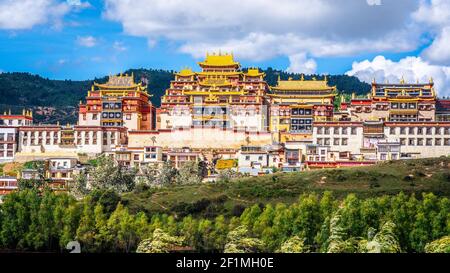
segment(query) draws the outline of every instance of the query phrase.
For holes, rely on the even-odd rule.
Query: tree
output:
[[[275,252],[282,253],[305,253],[309,252],[308,248],[305,244],[305,238],[302,238],[298,236],[293,236],[283,243],[279,249]]]
[[[128,213],[128,211],[120,202],[115,211],[111,215],[107,222],[107,229],[112,242],[114,252],[120,251],[128,253],[135,249],[139,241],[139,238],[136,223],[134,217]]]
[[[202,177],[200,174],[199,164],[197,162],[193,161],[186,161],[180,168],[176,177],[176,183],[180,185],[198,184],[202,182]]]
[[[93,189],[112,189],[120,193],[124,192],[128,192],[134,189],[135,185],[135,178],[137,171],[134,169],[127,169],[121,166],[117,165],[111,157],[103,155],[97,158],[98,165],[89,171],[90,183]]]
[[[138,253],[168,253],[173,251],[177,248],[183,246],[184,238],[179,236],[172,236],[162,230],[162,229],[156,228],[153,233],[152,238],[146,239],[139,243],[138,247],[136,251]]]
[[[360,247],[359,252],[376,253],[397,253],[401,252],[401,248],[395,233],[396,225],[391,221],[387,221],[381,228],[381,229],[372,239],[369,233],[368,240],[364,240],[364,242],[360,243]]]
[[[426,244],[425,248],[424,248],[426,253],[450,253],[450,236],[445,236],[441,238]]]
[[[173,184],[175,180],[177,174],[177,170],[175,169],[170,161],[167,161],[162,164],[160,171],[157,177],[157,185],[166,186]]]
[[[85,196],[90,192],[88,188],[87,189],[88,183],[88,178],[85,172],[82,172],[77,175],[76,174],[72,182],[70,182],[69,187],[69,191],[75,198],[80,199]]]
[[[227,236],[227,242],[225,246],[224,253],[255,253],[260,252],[264,249],[264,245],[262,241],[256,238],[248,237],[248,230],[246,226],[240,226],[235,229],[229,232]]]

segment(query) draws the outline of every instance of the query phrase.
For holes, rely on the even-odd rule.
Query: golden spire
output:
[[[400,81],[400,84],[404,84],[405,82],[403,74]]]
[[[431,85],[433,82],[433,78],[431,76],[429,82]]]
[[[302,72],[301,77],[301,81],[304,81],[304,74]]]
[[[351,98],[353,99],[351,100],[355,99],[355,93],[353,91],[352,96]]]
[[[282,81],[281,80],[281,76],[279,74],[278,76],[278,82]]]
[[[11,115],[11,109],[9,109],[9,115]]]
[[[372,81],[373,84],[377,83],[376,82],[375,76]]]
[[[327,75],[324,76],[324,81],[327,82]]]
[[[22,111],[22,115],[25,116],[26,116],[26,110],[24,108]]]

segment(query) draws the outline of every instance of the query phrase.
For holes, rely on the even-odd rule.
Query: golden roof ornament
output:
[[[433,78],[431,76],[429,82],[431,85],[433,82]]]
[[[304,81],[304,74],[302,72],[301,77],[301,81]]]
[[[403,74],[400,81],[400,84],[404,84],[405,82]]]

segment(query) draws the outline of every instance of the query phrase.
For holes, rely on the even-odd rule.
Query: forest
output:
[[[150,211],[130,206],[130,195],[146,194],[147,202],[154,202],[151,196],[165,194],[169,189],[184,190],[183,186],[193,186],[203,184],[199,178],[201,166],[194,164],[185,164],[181,170],[175,170],[169,163],[158,172],[148,168],[144,177],[136,179],[134,170],[124,169],[107,157],[99,157],[85,174],[77,176],[68,193],[51,192],[45,179],[37,181],[19,180],[19,191],[6,196],[0,206],[0,250],[16,252],[64,252],[68,242],[77,241],[81,244],[82,252],[159,253],[179,252],[238,253],[272,252],[291,253],[387,253],[450,252],[450,199],[441,191],[443,186],[438,186],[436,193],[426,192],[405,193],[401,190],[394,194],[372,194],[364,196],[353,193],[348,187],[346,196],[337,196],[331,191],[316,192],[311,189],[300,194],[293,200],[280,198],[284,194],[278,191],[272,202],[255,202],[231,213],[212,207],[201,213],[195,213],[195,207],[206,208],[202,202],[184,203],[185,210],[171,209],[165,212]],[[428,163],[439,162],[443,165],[434,171],[425,167],[447,185],[450,178],[445,167],[448,159],[440,158]],[[243,185],[242,178],[224,175],[215,183],[206,186],[213,188],[231,184]],[[343,177],[353,174],[355,170],[338,173]],[[266,177],[255,178],[254,184]],[[303,183],[297,175],[296,183]],[[190,214],[186,206],[193,206]],[[416,161],[415,170],[422,161]],[[272,178],[272,184],[280,183]],[[311,172],[321,174],[321,170]],[[287,179],[280,175],[279,180]],[[442,169],[445,173],[437,173]],[[242,194],[246,191],[241,187]],[[88,174],[90,179],[88,188]]]

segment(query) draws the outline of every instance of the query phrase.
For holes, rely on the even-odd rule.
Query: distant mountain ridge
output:
[[[84,99],[93,82],[103,83],[107,81],[107,76],[90,80],[81,81],[63,80],[53,80],[28,73],[11,72],[11,73],[0,73],[0,112],[11,110],[14,113],[21,113],[23,108],[32,108],[35,113],[35,118],[37,122],[48,123],[75,123],[77,120],[77,106],[80,100],[84,101]],[[152,94],[151,101],[156,107],[160,106],[161,97],[174,77],[173,75],[174,71],[155,69],[130,69],[124,72],[126,74],[134,73],[135,81],[138,82],[144,77],[148,79],[149,93]],[[354,92],[358,95],[366,94],[370,89],[370,85],[361,81],[356,77],[344,75],[329,75],[327,77],[330,86],[336,86],[339,92],[347,94]],[[276,85],[279,76],[283,79],[287,79],[290,77],[296,79],[300,78],[300,74],[295,73],[291,73],[271,68],[263,70],[266,74],[266,80],[270,86]],[[305,75],[305,79],[311,79],[314,77],[320,79],[324,77],[321,75]]]

